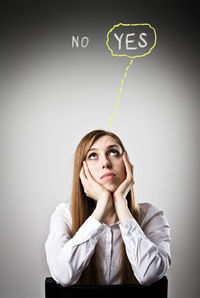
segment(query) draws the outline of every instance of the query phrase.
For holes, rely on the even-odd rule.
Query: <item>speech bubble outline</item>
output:
[[[134,24],[130,24],[118,23],[120,24],[115,25],[108,31],[107,36],[106,44],[111,53],[112,56],[124,57],[123,56],[133,59],[134,58],[143,57],[151,53],[151,52],[156,45],[157,40],[157,36],[155,28],[151,26],[151,25],[147,23]],[[130,56],[126,54],[114,54],[112,49],[110,47],[108,43],[109,43],[109,34],[116,28],[120,26],[147,26],[154,31],[154,34],[155,38],[153,46],[149,49],[149,51],[141,55]]]

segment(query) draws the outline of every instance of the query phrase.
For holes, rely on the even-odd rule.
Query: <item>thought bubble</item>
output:
[[[133,58],[143,57],[151,53],[156,44],[157,40],[156,30],[148,23],[138,24],[126,24],[120,23],[115,25],[108,31],[107,36],[106,44],[112,56],[125,57],[132,58],[129,64],[126,68],[125,72],[121,81],[120,88],[118,94],[114,112],[110,119],[108,127],[109,129],[113,119],[117,112],[118,104],[120,96],[122,92],[123,85],[129,69],[133,62]]]
[[[130,58],[144,57],[149,54],[156,45],[157,37],[155,29],[150,25],[146,23],[142,24],[126,24],[120,23],[115,25],[108,31],[106,44],[111,53],[112,56],[117,56],[121,57],[124,56]]]

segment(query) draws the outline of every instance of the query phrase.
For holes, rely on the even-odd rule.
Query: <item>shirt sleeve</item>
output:
[[[100,236],[102,225],[101,223],[91,216],[87,219],[74,236],[75,237],[71,237],[70,221],[66,213],[63,209],[62,204],[59,205],[51,216],[49,233],[45,245],[45,250],[47,259],[47,263],[52,277],[53,277],[56,282],[64,286],[71,285],[78,281],[83,271],[88,265],[93,254],[97,242]]]
[[[146,215],[145,224],[140,226],[134,218],[126,221],[124,223],[120,224],[120,228],[123,240],[125,244],[126,250],[127,255],[130,262],[136,278],[141,284],[145,285],[149,285],[158,280],[162,278],[166,273],[169,267],[171,262],[170,249],[170,234],[169,225],[164,215],[162,210],[157,210]]]

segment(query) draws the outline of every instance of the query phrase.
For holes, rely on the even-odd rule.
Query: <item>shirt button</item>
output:
[[[129,232],[128,235],[130,237],[132,237],[132,233]]]
[[[129,225],[127,224],[125,224],[125,228],[128,229],[129,227]]]

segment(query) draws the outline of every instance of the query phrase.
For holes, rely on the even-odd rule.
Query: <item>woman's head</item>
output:
[[[124,163],[122,157],[122,153],[126,151],[121,141],[118,136],[113,133],[102,130],[96,130],[87,134],[81,141],[78,146],[75,154],[74,169],[80,172],[83,160],[86,160],[91,174],[96,181],[101,184],[111,192],[114,192],[118,187],[126,178],[126,173]],[[75,174],[78,175],[78,172]]]
[[[72,211],[76,219],[74,220],[73,231],[76,232],[78,228],[94,210],[95,206],[95,202],[87,197],[81,182],[80,175],[81,168],[84,160],[86,160],[91,174],[96,181],[104,185],[110,192],[114,192],[121,183],[126,178],[125,167],[121,156],[122,152],[126,152],[123,144],[118,136],[111,132],[103,130],[94,130],[85,135],[80,142],[77,147],[74,158],[74,167],[71,206]],[[135,207],[133,188],[127,196],[128,205]],[[102,178],[102,177],[105,173],[109,173],[114,177]]]

